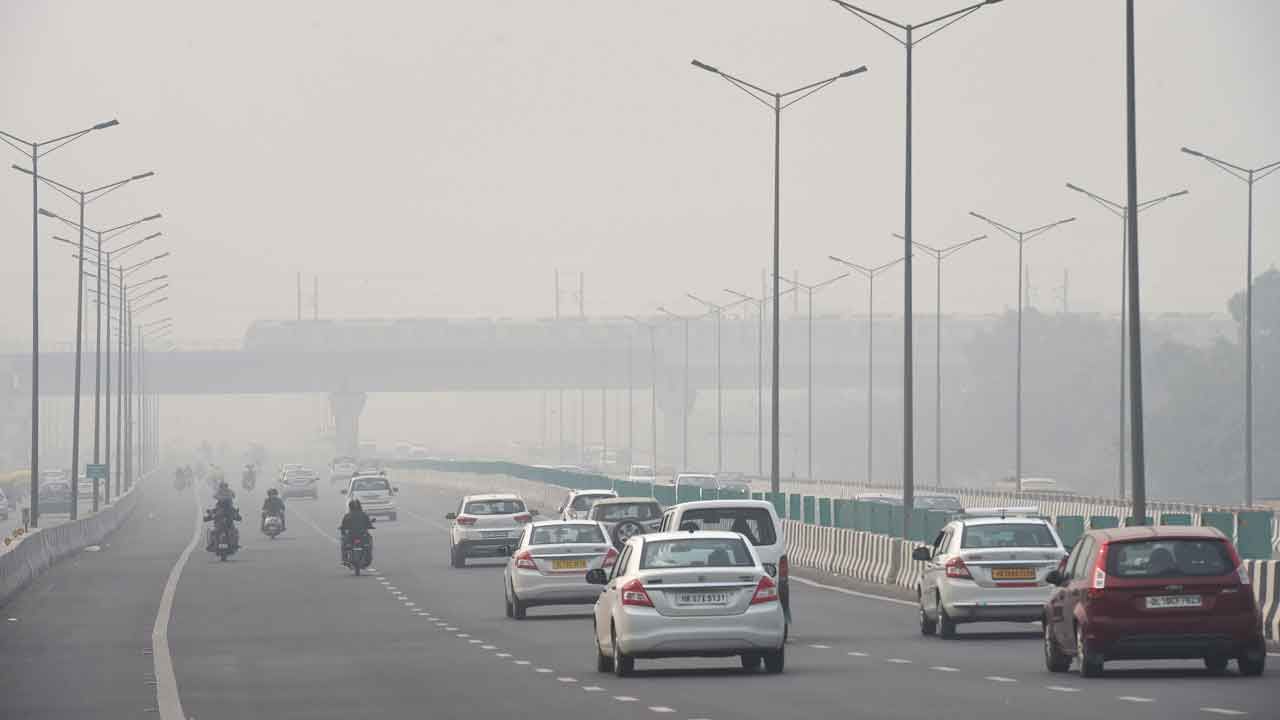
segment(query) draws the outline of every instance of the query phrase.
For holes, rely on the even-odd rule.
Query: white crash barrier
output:
[[[783,520],[787,542],[787,556],[794,566],[808,568],[880,584],[892,584],[896,582],[902,565],[902,541],[892,537],[847,529],[818,526],[791,520]]]
[[[136,507],[140,494],[139,483],[135,483],[129,490],[118,498],[115,503],[90,516],[48,528],[36,529],[21,536],[19,540],[6,548],[0,548],[0,607],[20,590],[59,560],[88,546],[98,544],[125,521]]]
[[[1280,642],[1280,560],[1245,560],[1249,574],[1253,593],[1262,611],[1265,635],[1269,641]]]

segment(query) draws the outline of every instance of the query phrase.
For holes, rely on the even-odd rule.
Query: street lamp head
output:
[[[11,168],[25,174],[32,175],[32,171],[12,163]]]
[[[1184,146],[1185,147],[1181,147],[1181,152],[1190,155],[1198,157],[1204,157],[1203,153],[1189,148]]]
[[[99,123],[93,126],[92,130],[100,130],[109,128],[118,125],[119,121],[117,119],[113,119],[106,122]]]
[[[158,213],[143,218],[138,222],[145,222],[154,220],[162,218],[162,214]]]
[[[154,176],[154,171],[148,171],[148,172],[132,176],[129,181],[133,181],[145,179]]]
[[[720,74],[720,71],[714,67],[701,62],[694,58],[691,62],[692,65],[696,67],[716,74]]]
[[[984,4],[987,5],[991,5],[996,4],[1002,1],[1003,0],[985,0]]]
[[[1086,191],[1070,182],[1066,182],[1066,187],[1074,191],[1084,193]]]
[[[38,208],[38,214],[48,217],[56,219],[61,219],[58,215],[47,210],[43,208]]]
[[[845,78],[849,77],[866,72],[868,68],[864,65],[859,67],[843,72],[838,75],[839,78]]]
[[[147,241],[148,240],[153,239],[162,235],[163,235],[163,232],[157,232],[149,235],[143,238],[139,242]]]

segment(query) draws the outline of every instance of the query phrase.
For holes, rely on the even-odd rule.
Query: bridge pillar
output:
[[[334,392],[329,395],[331,411],[334,423],[336,451],[338,455],[357,456],[359,444],[359,419],[367,398],[366,392]]]

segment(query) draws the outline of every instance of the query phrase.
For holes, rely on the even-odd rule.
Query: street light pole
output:
[[[960,250],[986,237],[986,235],[980,235],[971,239],[942,248],[938,248],[919,242],[913,242],[914,248],[923,251],[936,261],[936,312],[935,335],[935,369],[936,373],[935,390],[935,483],[938,488],[943,487],[942,470],[942,379],[941,352],[942,296],[942,265],[943,261]],[[895,234],[899,239],[904,236]]]
[[[915,46],[987,5],[994,4],[1000,0],[986,0],[916,24],[905,24],[897,22],[841,0],[831,0],[837,5],[903,46],[906,58],[905,131],[904,248],[904,437],[903,441],[904,537],[908,539],[914,490],[914,402],[913,379],[913,312],[912,308],[913,276],[912,262],[913,234],[912,190],[912,138],[913,116],[912,108],[913,50]],[[915,31],[932,28],[919,37],[915,37]],[[901,31],[904,36],[900,37],[894,31]]]
[[[1250,170],[1195,150],[1183,147],[1182,152],[1205,160],[1247,184],[1246,294],[1244,345],[1245,349],[1245,490],[1245,506],[1253,506],[1253,402],[1252,379],[1253,372],[1252,349],[1252,307],[1253,221],[1253,204],[1254,184],[1280,168],[1280,160]]]
[[[780,492],[780,418],[779,414],[780,394],[780,275],[780,164],[781,114],[783,110],[839,80],[865,72],[865,65],[844,72],[821,81],[783,92],[772,92],[723,72],[712,66],[693,59],[694,66],[719,76],[771,110],[774,117],[774,144],[773,243],[772,248],[773,302],[771,414],[771,492]]]
[[[1018,302],[1017,325],[1016,399],[1015,482],[1017,491],[1022,492],[1022,457],[1023,453],[1022,436],[1022,392],[1023,316],[1023,280],[1024,276],[1023,251],[1025,243],[1051,229],[1060,225],[1072,222],[1077,218],[1071,217],[1028,230],[1022,231],[1016,230],[975,212],[969,212],[972,216],[986,222],[1017,242],[1018,248]]]
[[[1128,258],[1127,239],[1128,233],[1127,206],[1107,199],[1069,182],[1065,187],[1084,195],[1122,220],[1122,288],[1120,308],[1120,364],[1118,482],[1118,497],[1122,498],[1126,497],[1125,449],[1126,413],[1127,332],[1128,321],[1126,316],[1128,276]],[[1164,195],[1138,204],[1136,209],[1139,213],[1173,198],[1188,194],[1189,190],[1184,190]]]
[[[32,192],[32,362],[30,476],[29,481],[30,501],[29,526],[34,528],[39,526],[39,342],[39,174],[38,163],[40,158],[94,131],[116,126],[119,122],[113,119],[88,128],[45,141],[28,141],[0,130],[0,142],[4,142],[25,155],[31,162]]]

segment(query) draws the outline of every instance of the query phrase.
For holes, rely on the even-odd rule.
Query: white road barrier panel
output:
[[[1255,599],[1261,609],[1264,626],[1264,632],[1267,639],[1273,642],[1280,642],[1280,560],[1245,560]]]

